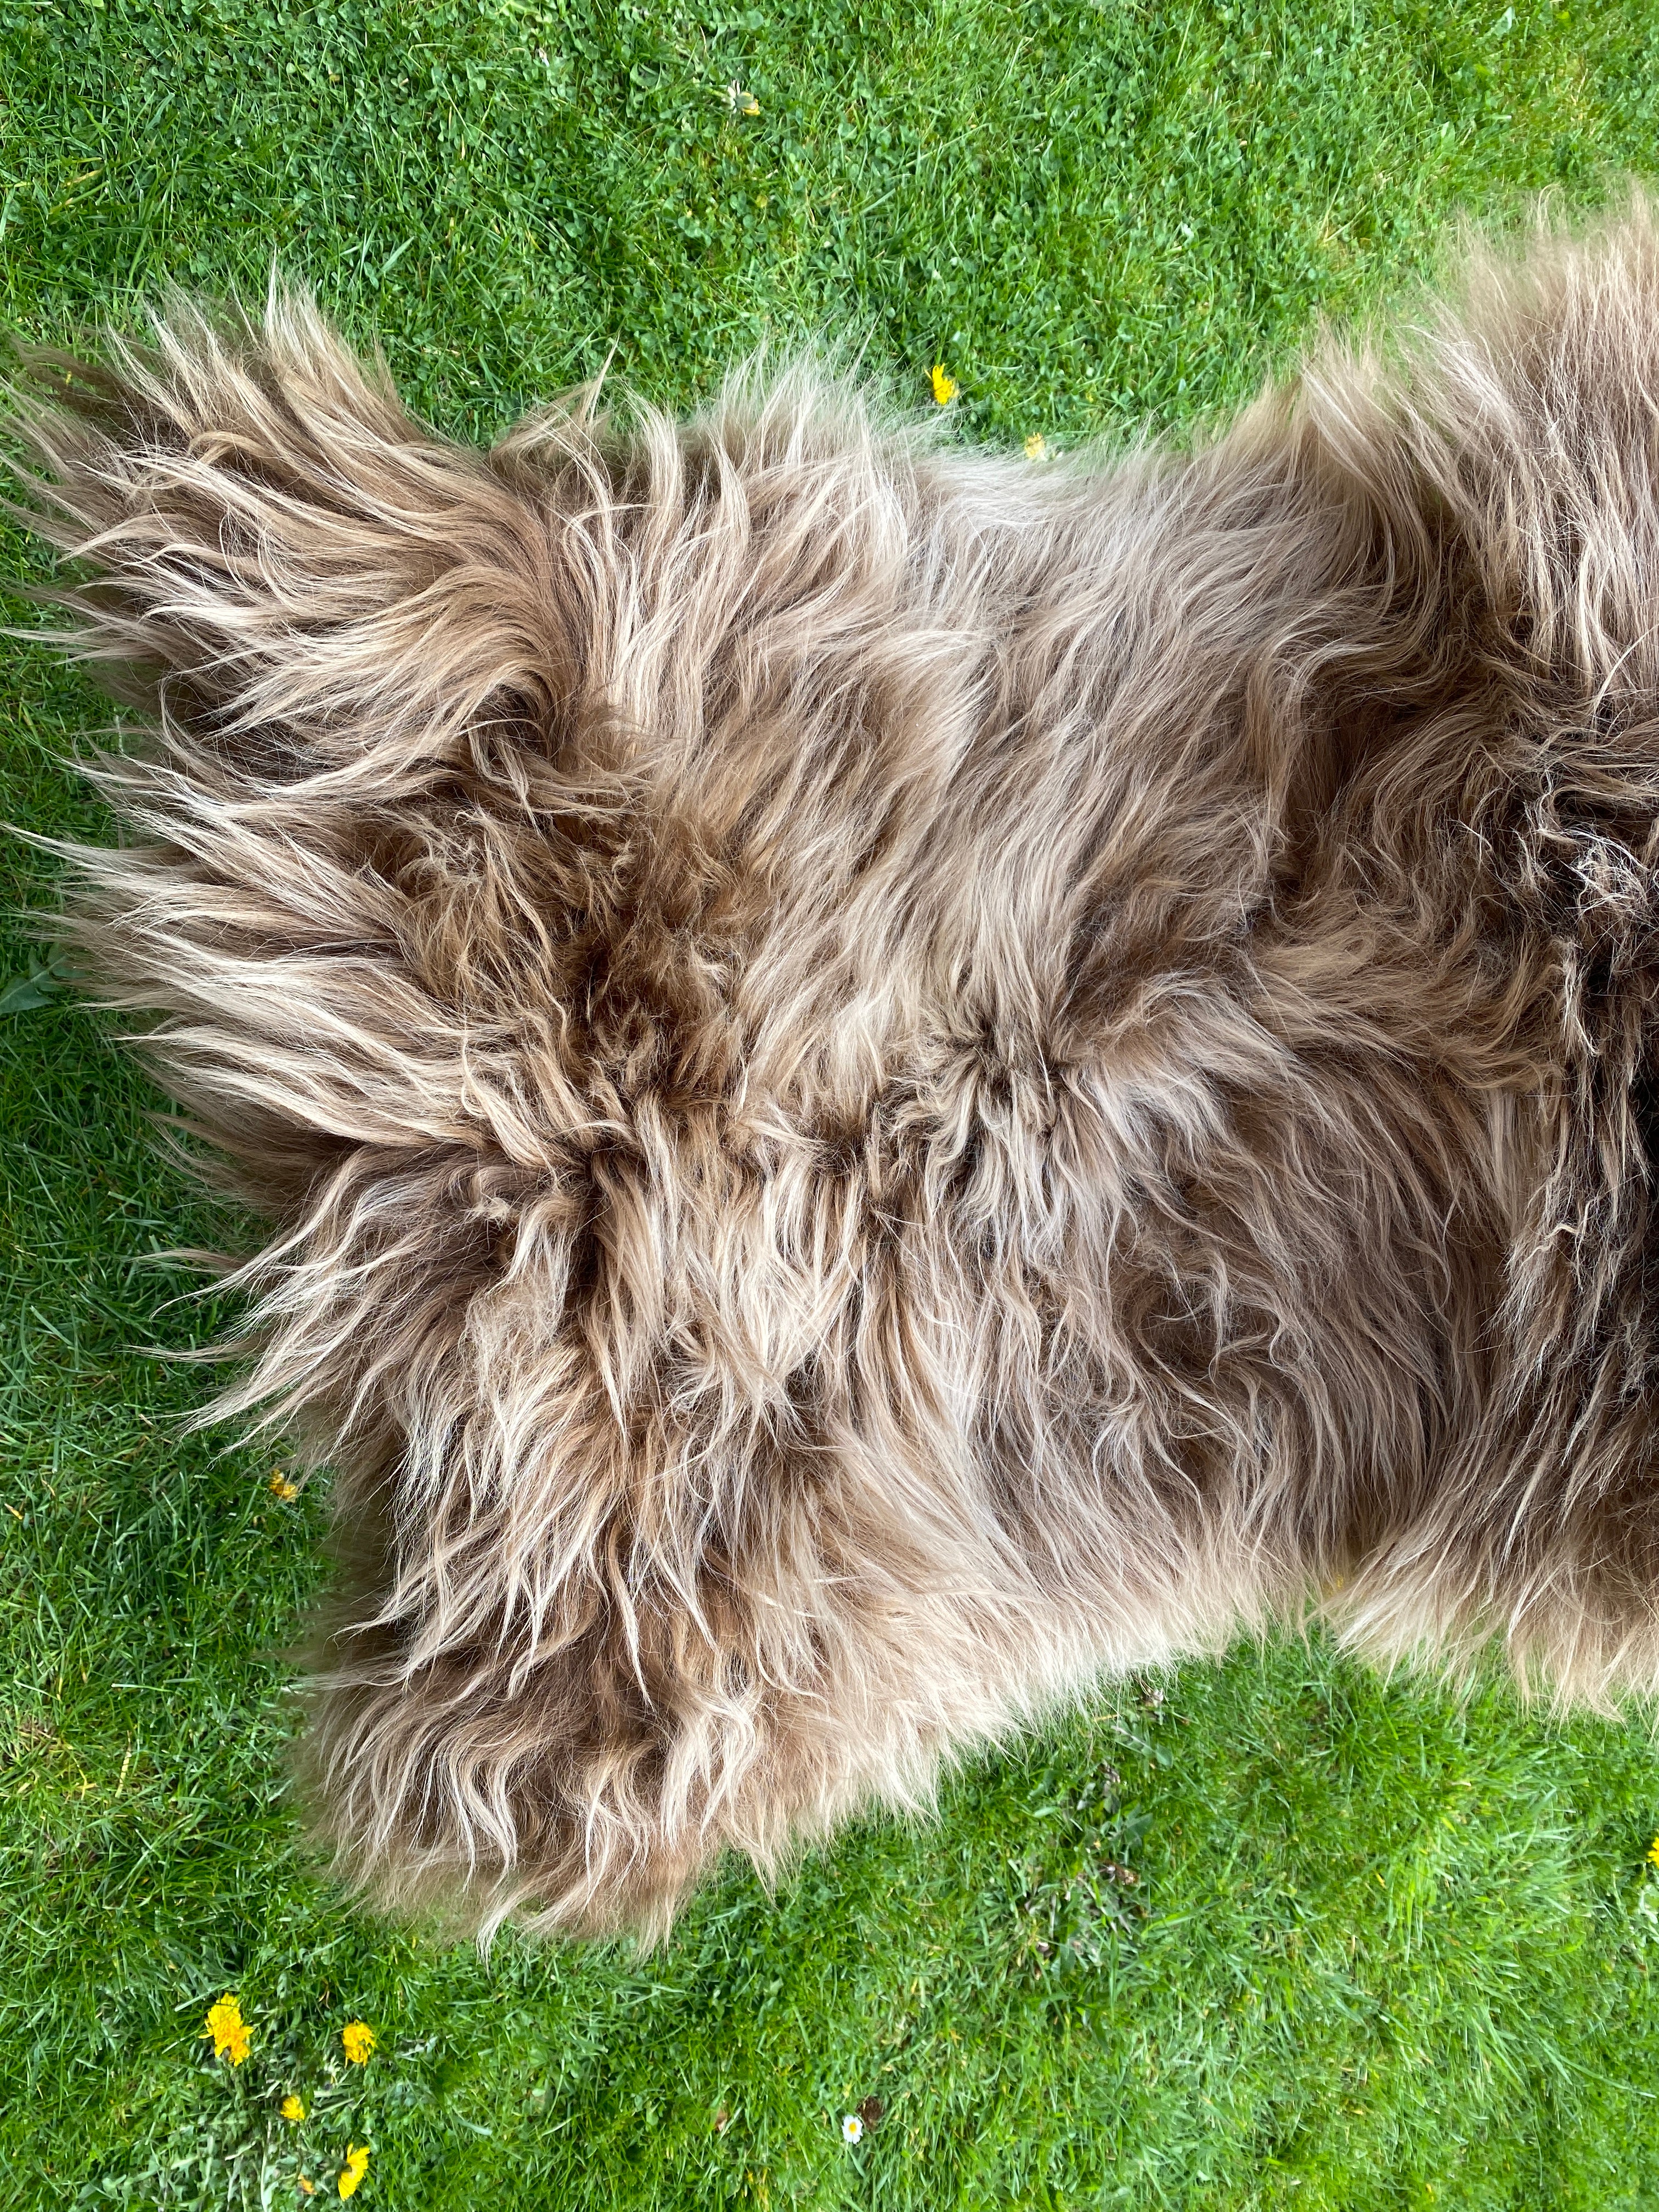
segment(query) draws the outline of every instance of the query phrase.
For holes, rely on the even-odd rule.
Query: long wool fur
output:
[[[739,378],[685,423],[578,399],[532,416],[486,453],[433,436],[297,296],[246,325],[179,307],[94,365],[39,357],[17,404],[40,526],[83,567],[75,643],[149,719],[149,740],[94,764],[126,842],[74,854],[73,927],[112,1003],[149,1016],[149,1059],[273,1236],[240,1277],[255,1295],[258,1362],[218,1410],[266,1409],[331,1467],[344,1581],[320,1640],[305,1765],[319,1827],[376,1899],[574,1931],[658,1930],[726,1845],[767,1867],[868,1801],[914,1804],[952,1750],[994,1739],[1110,1671],[1164,1662],[1320,1602],[1357,1647],[1463,1663],[1496,1638],[1522,1679],[1592,1702],[1659,1685],[1654,1060],[1659,906],[1659,234],[1640,199],[1594,234],[1469,258],[1447,305],[1383,343],[1331,342],[1200,449],[1048,468],[961,451],[811,368]]]

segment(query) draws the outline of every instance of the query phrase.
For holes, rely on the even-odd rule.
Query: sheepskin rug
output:
[[[1203,443],[1045,465],[970,451],[817,367],[745,371],[685,422],[579,392],[477,452],[436,436],[293,294],[249,321],[169,304],[146,341],[26,359],[12,402],[35,525],[70,557],[71,649],[103,672],[149,733],[89,763],[123,842],[70,853],[68,928],[220,1175],[270,1233],[241,1269],[255,1331],[242,1377],[213,1410],[283,1421],[331,1480],[340,1585],[318,1632],[301,1769],[315,1826],[368,1897],[468,1926],[658,1933],[726,1846],[769,1869],[863,1805],[922,1803],[940,1766],[1097,1683],[1317,1609],[1360,1651],[1468,1667],[1492,1644],[1527,1685],[1598,1704],[1659,1682],[1655,1042],[1659,1015],[1659,234],[1641,199],[1579,236],[1540,222],[1518,248],[1470,248],[1439,297],[1376,338],[1318,341],[1299,373]]]

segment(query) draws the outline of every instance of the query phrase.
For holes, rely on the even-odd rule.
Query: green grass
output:
[[[1529,1718],[1499,1689],[1460,1703],[1293,1643],[1121,1692],[1031,1748],[952,1778],[933,1826],[866,1823],[770,1899],[734,1869],[653,1958],[499,1944],[489,1963],[360,1921],[305,1867],[282,1787],[286,1641],[317,1582],[320,1505],[272,1498],[270,1459],[179,1431],[205,1378],[154,1353],[204,1344],[230,1320],[151,1255],[213,1234],[208,1206],[154,1149],[153,1097],[91,1018],[60,997],[0,1022],[0,2193],[21,2206],[297,2206],[300,2169],[330,2196],[349,2142],[371,2144],[365,2207],[618,2206],[1616,2208],[1659,2201],[1659,1884],[1642,1862],[1659,1817],[1659,1774],[1647,1728]],[[258,294],[275,257],[387,358],[434,420],[475,434],[602,365],[678,405],[761,338],[828,331],[924,404],[936,357],[961,380],[960,434],[999,442],[1180,427],[1241,397],[1325,313],[1364,312],[1425,267],[1456,210],[1498,220],[1542,185],[1588,204],[1624,169],[1659,169],[1659,7],[1296,6],[798,4],[699,11],[646,6],[0,0],[0,319],[35,337],[131,315],[165,279]],[[105,719],[88,684],[26,642],[4,648],[0,814],[34,831],[100,830],[97,811],[57,764]],[[50,860],[10,843],[0,981],[31,965],[27,909],[52,903]],[[207,2056],[203,2015],[229,1989],[254,2023],[252,2056],[235,2072]],[[341,2067],[339,2028],[362,2016],[380,2038],[367,2067]],[[850,2149],[840,2118],[873,2096],[880,2121]],[[36,556],[13,534],[0,565],[36,574]],[[312,2106],[298,2130],[276,2111],[290,2087]]]

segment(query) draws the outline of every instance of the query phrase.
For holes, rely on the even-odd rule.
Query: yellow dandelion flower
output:
[[[283,1474],[281,1470],[276,1470],[270,1476],[268,1486],[271,1493],[282,1502],[291,1502],[300,1495],[299,1486]]]
[[[306,2106],[299,2095],[291,2093],[283,2100],[280,2108],[281,2116],[286,2120],[296,2124],[306,2118],[307,2110]]]
[[[1048,456],[1047,441],[1042,434],[1034,432],[1027,436],[1024,442],[1024,450],[1026,457],[1034,461],[1041,461]]]
[[[210,2008],[206,2016],[204,2033],[213,2039],[215,2057],[227,2057],[233,2066],[239,2065],[250,2055],[250,2033],[236,1997],[227,1992]]]
[[[353,2195],[364,2178],[370,2154],[368,2146],[349,2146],[347,2161],[338,2178],[337,2187],[340,2198],[347,2198]]]
[[[308,2197],[315,2194],[315,2185],[301,2172],[297,2177],[298,2187]]]
[[[361,2021],[353,2021],[346,2025],[342,2033],[342,2039],[347,2061],[354,2064],[363,2064],[376,2046],[376,2038],[368,2025]]]
[[[1656,1835],[1646,1854],[1647,1861],[1656,1868],[1659,1868],[1659,1835]]]
[[[959,387],[957,381],[948,374],[941,362],[936,362],[931,372],[931,386],[933,397],[937,405],[945,406],[958,396]]]

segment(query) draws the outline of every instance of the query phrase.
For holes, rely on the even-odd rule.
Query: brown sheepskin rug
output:
[[[471,1925],[658,1932],[726,1845],[769,1868],[866,1803],[922,1803],[944,1759],[1001,1737],[1099,1680],[1319,1609],[1361,1651],[1466,1667],[1494,1642],[1525,1683],[1598,1704],[1659,1682],[1655,1049],[1659,1013],[1659,234],[1641,199],[1580,238],[1538,226],[1520,252],[1471,250],[1442,304],[1375,342],[1332,342],[1199,448],[1046,465],[968,451],[811,366],[744,374],[686,422],[578,394],[475,452],[432,434],[297,296],[249,323],[169,306],[148,343],[27,362],[14,402],[37,526],[78,564],[73,647],[143,712],[149,736],[91,764],[125,842],[72,853],[70,928],[109,1004],[140,1014],[146,1058],[271,1238],[236,1277],[252,1294],[254,1359],[216,1411],[282,1419],[331,1475],[342,1587],[319,1634],[303,1767],[318,1827],[369,1896]]]

